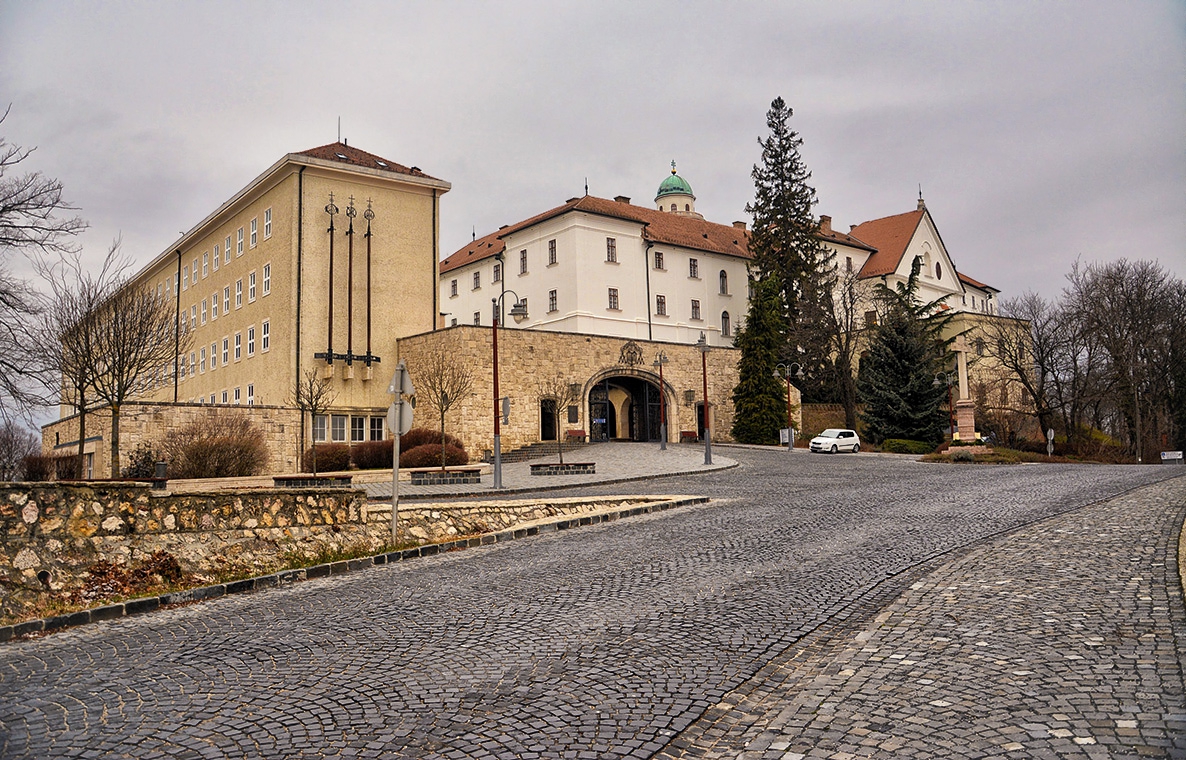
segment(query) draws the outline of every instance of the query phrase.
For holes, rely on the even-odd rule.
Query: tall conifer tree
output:
[[[735,344],[741,352],[738,368],[739,380],[733,394],[735,412],[733,430],[734,439],[743,443],[765,444],[778,443],[778,432],[786,423],[786,401],[784,383],[773,376],[773,371],[779,359],[779,351],[785,343],[785,323],[782,311],[779,284],[776,278],[767,276],[754,282],[754,293],[744,325],[738,331]]]

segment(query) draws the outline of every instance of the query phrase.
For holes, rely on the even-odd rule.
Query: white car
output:
[[[860,442],[856,432],[852,430],[842,429],[827,429],[810,441],[810,449],[811,453],[822,452],[829,452],[834,454],[840,451],[850,451],[856,454],[860,449]]]

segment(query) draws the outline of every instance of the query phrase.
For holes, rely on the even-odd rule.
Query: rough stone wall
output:
[[[205,417],[223,415],[245,415],[262,431],[270,456],[265,473],[298,472],[300,413],[296,408],[279,406],[239,405],[235,406],[153,402],[125,403],[121,413],[121,468],[128,465],[130,455],[141,441],[159,442],[169,433]],[[104,408],[88,413],[86,422],[88,439],[84,451],[94,453],[94,477],[102,478],[110,476],[110,409]],[[78,416],[72,415],[43,427],[42,453],[78,453]]]
[[[540,441],[539,401],[536,386],[539,379],[561,377],[581,386],[581,399],[578,403],[578,422],[570,423],[562,416],[561,429],[591,429],[588,399],[591,387],[605,377],[639,377],[659,386],[659,374],[653,363],[660,350],[669,359],[663,370],[667,401],[669,442],[678,442],[680,430],[697,430],[696,403],[703,399],[701,354],[695,345],[632,341],[641,351],[641,364],[623,364],[623,348],[629,341],[623,338],[507,328],[499,330],[499,358],[500,394],[511,399],[510,421],[501,425],[502,447],[505,451]],[[403,339],[399,343],[400,357],[406,361],[415,385],[417,366],[430,351],[444,350],[473,372],[473,393],[446,416],[446,430],[462,439],[472,458],[493,447],[493,390],[491,328],[461,325],[446,330]],[[730,441],[733,416],[732,392],[737,382],[738,349],[714,347],[706,356],[713,440]],[[418,415],[416,425],[436,425]],[[692,402],[685,400],[690,390]]]
[[[801,409],[802,421],[800,430],[802,439],[808,440],[828,428],[846,428],[846,423],[844,409],[841,404],[804,404]],[[860,407],[858,408],[857,431],[859,435],[863,435],[863,425],[859,417]]]

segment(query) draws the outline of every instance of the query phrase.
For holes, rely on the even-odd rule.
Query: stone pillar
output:
[[[959,384],[959,400],[955,402],[956,429],[952,438],[966,442],[974,442],[977,437],[975,427],[975,404],[970,398],[968,391],[967,344],[961,335],[956,341],[954,346],[957,357],[957,365]]]

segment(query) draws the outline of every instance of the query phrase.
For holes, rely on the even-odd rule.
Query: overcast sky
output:
[[[607,198],[621,193],[649,206],[673,158],[707,219],[723,223],[744,219],[767,108],[776,95],[788,100],[820,201],[817,210],[839,228],[914,209],[920,186],[957,269],[1014,296],[1029,288],[1054,297],[1075,259],[1153,258],[1182,277],[1186,268],[1186,2],[780,2],[662,3],[38,2],[0,0],[0,102],[13,105],[0,135],[37,151],[26,165],[58,178],[91,227],[82,241],[98,255],[117,234],[136,261],[144,264],[283,155],[335,141],[338,127],[349,143],[453,183],[442,201],[442,256],[486,233],[549,208],[585,191]]]

